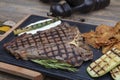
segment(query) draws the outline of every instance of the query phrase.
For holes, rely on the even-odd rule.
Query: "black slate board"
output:
[[[11,34],[7,36],[4,40],[0,42],[0,61],[12,64],[19,66],[20,66],[30,69],[38,71],[43,73],[49,76],[60,78],[61,78],[61,80],[65,79],[65,78],[69,80],[112,80],[111,75],[110,77],[110,73],[107,74],[103,76],[98,78],[94,78],[94,79],[90,77],[86,71],[87,66],[93,61],[88,61],[83,63],[82,66],[78,67],[79,71],[75,72],[70,72],[62,70],[51,69],[47,69],[40,65],[32,62],[30,61],[24,61],[20,59],[18,60],[16,59],[4,50],[3,45],[5,43],[9,41],[15,37],[12,32]],[[74,22],[68,21],[64,21],[64,20],[62,21],[67,22],[71,25],[78,26],[78,27],[82,33],[87,32],[91,30],[94,30],[96,26],[94,25],[87,24]],[[33,22],[37,22],[36,21],[45,19],[47,18],[39,16],[33,15],[32,15],[26,20],[24,20],[26,21],[22,23],[19,27],[23,27]],[[91,48],[93,50],[94,54],[94,59],[92,60],[95,60],[101,56],[102,54],[100,50],[95,49]]]

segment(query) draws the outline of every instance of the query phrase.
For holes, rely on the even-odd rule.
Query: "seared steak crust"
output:
[[[35,34],[24,34],[15,38],[11,41],[5,44],[4,47],[17,58],[21,58],[25,60],[32,59],[48,59],[46,58],[57,59],[66,62],[67,62],[73,65],[74,66],[80,66],[84,60],[85,61],[86,61],[93,58],[93,56],[92,52],[88,46],[84,43],[83,42],[83,38],[81,37],[81,33],[80,33],[78,28],[76,27],[71,27],[66,23],[62,23],[62,24],[56,27],[52,28],[48,30],[42,31],[40,31]]]

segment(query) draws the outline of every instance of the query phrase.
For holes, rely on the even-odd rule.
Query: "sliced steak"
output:
[[[85,61],[89,60],[93,58],[93,54],[89,47],[84,43],[83,42],[83,38],[81,37],[81,33],[80,33],[78,28],[76,27],[72,27],[66,23],[62,23],[62,24],[56,27],[52,28],[48,30],[42,31],[40,31],[35,34],[24,34],[15,38],[11,41],[5,44],[4,45],[5,49],[15,56],[17,58],[21,58],[25,60],[32,59],[56,59],[72,64],[74,66],[79,66],[81,65],[83,61]]]

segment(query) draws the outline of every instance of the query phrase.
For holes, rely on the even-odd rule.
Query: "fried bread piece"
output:
[[[105,25],[103,25],[103,24],[96,27],[95,31],[92,30],[92,31],[84,33],[82,35],[84,38],[86,43],[90,45],[95,48],[98,48],[98,50],[101,46],[103,50],[102,52],[104,52],[104,53],[110,49],[113,45],[119,42],[120,42],[120,22],[119,22],[114,26],[116,27],[112,27]]]

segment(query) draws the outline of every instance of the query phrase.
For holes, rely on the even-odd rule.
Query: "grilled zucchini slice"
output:
[[[112,49],[98,59],[92,63],[88,66],[87,71],[91,77],[99,77],[105,74],[120,64],[120,51],[118,49],[114,48],[112,48]]]
[[[116,67],[110,71],[111,75],[114,80],[120,80],[120,65]]]

